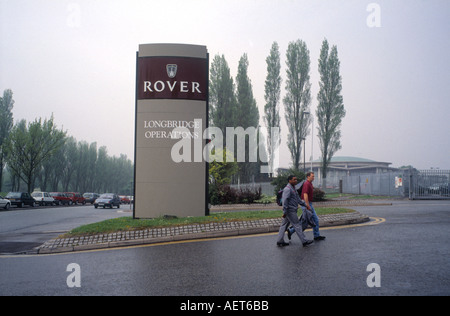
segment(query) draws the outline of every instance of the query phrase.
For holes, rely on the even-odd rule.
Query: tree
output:
[[[10,154],[10,143],[12,136],[12,132],[18,133],[21,132],[25,134],[27,127],[26,120],[21,120],[14,126],[7,141],[4,145],[4,149],[6,154],[7,160],[6,159],[7,164],[7,168],[9,172],[11,181],[12,191],[19,190],[20,188],[21,177],[20,176],[20,165],[18,159],[8,159]]]
[[[281,65],[280,60],[279,46],[277,42],[274,42],[269,55],[266,60],[267,66],[267,75],[265,83],[265,114],[264,119],[267,129],[267,136],[268,156],[269,166],[273,169],[274,168],[273,155],[275,151],[279,146],[282,138],[274,139],[272,138],[271,127],[280,127],[280,123],[279,106],[281,90],[281,84],[282,80],[280,74]]]
[[[102,192],[130,193],[134,172],[133,163],[124,154],[117,158],[108,156],[106,147],[102,147],[97,151],[97,143],[89,144],[83,141],[78,142],[74,137],[67,138],[66,133],[55,126],[53,116],[48,120],[37,119],[29,124],[23,119],[14,126],[12,111],[14,103],[12,90],[5,90],[3,95],[0,99],[0,191],[2,191],[2,183],[3,169],[7,170],[11,191],[21,190],[24,182],[29,193],[37,186],[43,191]]]
[[[316,113],[319,126],[318,127],[320,147],[322,155],[322,174],[323,186],[326,186],[326,182],[328,167],[331,159],[338,150],[341,149],[341,141],[340,143],[341,133],[340,128],[342,121],[346,114],[344,107],[343,98],[341,94],[342,86],[342,79],[340,75],[340,62],[338,58],[337,46],[333,46],[330,53],[328,41],[325,39],[323,42],[319,60],[320,88],[318,95],[318,107]]]
[[[98,154],[97,147],[97,143],[95,142],[90,144],[88,152],[88,163],[87,167],[88,175],[85,192],[95,192],[95,183],[96,173],[97,167],[96,169]],[[133,175],[134,173],[134,168],[133,170]]]
[[[236,95],[237,99],[236,110],[234,113],[234,125],[230,125],[230,127],[241,127],[245,130],[250,127],[259,128],[259,111],[253,93],[251,81],[248,75],[248,71],[249,63],[247,54],[243,54],[239,62],[236,80]],[[258,148],[250,148],[250,136],[246,136],[245,145],[245,149],[246,157],[245,162],[239,162],[239,176],[242,182],[250,182],[252,176],[258,174],[260,165],[256,162],[250,162],[250,150],[258,150]],[[253,139],[252,143],[259,144],[258,139]]]
[[[108,190],[108,181],[109,157],[107,151],[107,147],[103,146],[99,148],[97,159],[97,167],[96,188],[97,186],[99,192],[107,192]]]
[[[93,143],[89,144],[84,141],[78,141],[73,137],[68,137],[63,145],[51,157],[51,158],[42,164],[42,168],[36,179],[36,184],[44,191],[81,192],[79,193],[92,192],[112,192],[120,194],[130,194],[130,186],[133,181],[134,173],[133,162],[128,159],[124,154],[119,157],[112,157],[108,156],[106,147],[101,147],[97,152],[97,143]]]
[[[3,92],[3,97],[0,97],[0,192],[2,192],[3,175],[3,171],[5,166],[6,154],[6,146],[5,144],[13,127],[13,117],[12,110],[14,105],[13,94],[11,90],[8,89]]]
[[[223,149],[214,149],[212,153],[214,155],[221,156],[223,163],[216,160],[212,161],[209,165],[209,192],[210,202],[214,205],[220,204],[221,196],[223,195],[223,191],[232,183],[231,177],[239,170],[237,162],[233,161],[226,161],[227,153],[226,147]]]
[[[288,142],[288,147],[290,151],[293,162],[294,169],[300,169],[300,165],[302,146],[302,141],[309,133],[309,126],[311,123],[311,115],[305,115],[309,110],[311,100],[310,87],[311,89],[310,78],[310,55],[306,45],[303,41],[299,40],[289,44],[287,52],[287,70],[286,95],[283,101],[285,106],[285,116],[289,131]]]
[[[235,86],[232,78],[230,74],[230,69],[224,55],[220,56],[216,55],[212,63],[210,73],[209,95],[210,115],[210,125],[220,128],[222,131],[225,138],[226,136],[226,127],[232,127],[234,123],[234,114],[236,107]]]
[[[223,186],[231,184],[231,176],[237,172],[238,168],[237,162],[233,161],[234,162],[226,161],[225,163],[227,154],[226,148],[222,149],[214,149],[213,152],[214,155],[218,155],[223,157],[223,162],[219,162],[215,160],[209,164],[209,172],[210,176],[209,183],[211,185],[219,188]]]
[[[61,130],[58,130],[54,124],[52,115],[50,120],[45,119],[42,123],[42,119],[35,120],[34,122],[28,124],[23,120],[16,125],[12,130],[6,146],[8,154],[7,162],[15,174],[27,184],[28,193],[32,192],[36,177],[41,170],[42,164],[48,160],[65,142],[66,133]]]
[[[236,92],[237,102],[235,115],[234,120],[234,126],[239,126],[245,129],[252,126],[256,128],[259,124],[259,113],[255,98],[254,99],[251,81],[248,75],[248,71],[249,63],[247,54],[243,54],[239,62],[238,71],[236,79],[237,90]]]

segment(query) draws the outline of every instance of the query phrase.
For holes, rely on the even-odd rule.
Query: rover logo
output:
[[[151,99],[174,99],[197,100],[205,101],[207,98],[208,76],[208,60],[200,58],[170,57],[140,57],[138,60],[138,100]]]
[[[176,77],[177,71],[178,66],[175,64],[168,64],[166,67],[168,76],[172,79]]]

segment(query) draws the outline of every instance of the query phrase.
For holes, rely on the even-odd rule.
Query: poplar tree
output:
[[[216,55],[212,61],[210,73],[209,94],[210,116],[210,125],[221,129],[224,135],[224,139],[226,139],[226,127],[230,127],[234,126],[234,114],[236,108],[235,85],[230,73],[230,69],[224,55]]]
[[[310,91],[311,87],[310,80],[310,55],[305,42],[299,40],[289,44],[286,57],[288,58],[286,62],[287,68],[286,95],[283,101],[285,108],[285,117],[288,127],[289,132],[287,145],[290,151],[294,169],[300,170],[300,166],[302,149],[302,142],[309,133],[309,127],[311,123],[311,115],[305,115],[309,111],[311,100],[311,95]]]
[[[255,98],[254,98],[252,85],[248,73],[249,62],[247,54],[243,54],[239,62],[236,80],[237,89],[236,90],[236,97],[237,101],[236,106],[236,110],[234,113],[234,125],[230,125],[230,127],[242,127],[244,130],[250,127],[259,128],[259,112]],[[251,177],[259,173],[259,163],[251,162],[249,160],[250,150],[249,146],[250,140],[247,135],[245,142],[245,146],[246,158],[245,162],[239,162],[239,174],[241,181],[248,182],[252,180]],[[259,140],[253,140],[257,142]]]
[[[236,114],[234,119],[235,127],[239,126],[245,129],[252,126],[257,128],[259,124],[259,113],[256,101],[253,94],[253,90],[250,78],[249,79],[248,72],[249,62],[247,54],[243,54],[239,62],[237,75],[236,80],[237,88],[236,95],[237,99]]]
[[[341,94],[342,86],[342,79],[340,73],[340,60],[339,62],[337,47],[333,46],[330,51],[328,42],[325,38],[323,42],[319,59],[320,89],[318,95],[318,107],[316,113],[318,124],[318,134],[322,156],[322,174],[323,186],[326,186],[326,182],[328,167],[331,159],[338,150],[341,149],[341,133],[340,129],[342,121],[346,114],[344,107],[343,98]]]
[[[273,155],[275,151],[279,146],[282,138],[272,139],[271,128],[276,127],[280,128],[280,119],[279,110],[282,78],[281,80],[280,71],[281,67],[280,58],[279,46],[277,42],[274,42],[270,51],[270,55],[266,58],[267,68],[267,75],[265,83],[265,113],[264,120],[267,130],[267,140],[269,164],[270,168],[274,168]]]

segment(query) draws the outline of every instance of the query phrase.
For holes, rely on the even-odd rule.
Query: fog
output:
[[[78,139],[106,146],[110,155],[126,154],[133,160],[134,138],[136,55],[139,43],[181,43],[207,45],[211,60],[217,54],[224,54],[235,78],[239,59],[246,52],[250,62],[249,73],[262,119],[264,112],[264,83],[266,75],[266,59],[274,40],[280,44],[283,83],[282,97],[285,93],[285,55],[289,42],[301,39],[306,42],[311,55],[312,113],[315,114],[319,86],[318,61],[321,45],[325,37],[331,45],[337,45],[341,67],[344,103],[347,114],[342,124],[342,148],[335,156],[353,156],[391,163],[393,167],[412,165],[417,168],[432,168],[450,169],[449,116],[450,84],[450,38],[449,34],[450,2],[446,0],[332,1],[256,0],[224,1],[208,0],[130,1],[96,0],[75,1],[31,0],[0,0],[0,90],[13,89],[15,102],[14,115],[15,120],[54,116],[57,125]],[[284,122],[284,107],[281,103],[282,132],[281,167],[288,167],[291,163],[286,144],[287,128]],[[306,156],[318,159],[320,155],[319,143],[315,129],[306,142]]]

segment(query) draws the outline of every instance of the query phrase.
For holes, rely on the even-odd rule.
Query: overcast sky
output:
[[[149,43],[181,43],[207,45],[212,60],[215,54],[224,54],[235,78],[239,59],[246,52],[250,61],[249,71],[261,116],[264,108],[264,82],[266,75],[266,58],[274,41],[279,42],[282,58],[283,96],[285,92],[285,55],[289,42],[301,39],[307,43],[311,57],[312,111],[316,110],[319,77],[317,67],[321,45],[324,38],[338,47],[343,83],[343,97],[347,114],[342,125],[342,148],[335,156],[353,156],[393,163],[394,167],[412,165],[419,169],[430,168],[450,169],[450,0],[390,0],[386,1],[338,0],[167,0],[161,1],[145,0],[0,0],[0,90],[13,89],[15,102],[14,118],[31,121],[38,117],[49,117],[54,114],[57,125],[79,140],[97,142],[99,146],[107,146],[110,155],[126,154],[132,160],[134,153],[135,69],[137,45]],[[320,155],[318,139],[314,130],[314,138],[309,136],[306,145],[307,158],[311,157],[311,138],[314,146],[313,156],[316,160]],[[291,163],[286,144],[286,126],[282,123],[283,141],[281,164],[286,167]],[[284,109],[281,113],[284,122]]]

